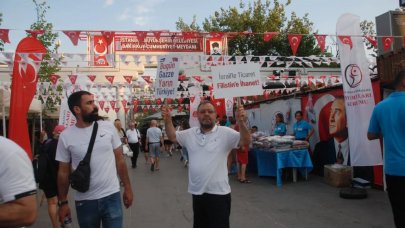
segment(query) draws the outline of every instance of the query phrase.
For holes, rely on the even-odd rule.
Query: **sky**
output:
[[[190,23],[195,14],[199,24],[222,7],[226,9],[230,6],[238,6],[241,0],[207,0],[203,1],[189,0],[46,0],[50,8],[46,15],[47,21],[53,23],[55,30],[98,30],[131,31],[165,30],[176,31],[175,23],[181,16],[186,22]],[[399,0],[292,0],[292,4],[286,7],[288,17],[293,10],[300,18],[308,13],[310,19],[314,24],[313,28],[321,34],[335,34],[337,20],[343,13],[351,13],[357,15],[363,20],[375,21],[375,17],[389,11],[399,7]],[[29,29],[30,25],[36,21],[36,12],[34,4],[31,0],[0,0],[0,11],[3,15],[3,21],[0,28],[10,29],[9,37],[12,44],[5,44],[5,51],[14,51],[18,41],[25,36],[24,30]],[[77,53],[86,53],[86,42],[80,41],[79,47],[74,47],[64,34],[60,32],[61,47],[60,52]],[[278,0],[284,4],[287,0]],[[40,2],[45,0],[36,0]],[[253,0],[244,0],[248,2]]]

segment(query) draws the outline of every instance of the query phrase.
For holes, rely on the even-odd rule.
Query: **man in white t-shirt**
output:
[[[145,149],[148,150],[150,159],[151,161],[151,171],[159,170],[159,163],[160,149],[163,145],[163,137],[161,129],[157,127],[157,121],[155,120],[151,120],[150,128],[148,128],[146,135],[146,142]]]
[[[0,186],[0,227],[13,227],[30,226],[35,222],[37,214],[36,195],[36,186],[33,173],[32,163],[24,150],[14,142],[10,140],[0,136]]]
[[[117,175],[117,171],[124,188],[123,195],[123,201],[126,208],[130,207],[133,199],[133,195],[123,154],[121,141],[113,124],[108,121],[99,121],[98,109],[94,102],[93,95],[86,91],[80,91],[71,94],[68,99],[69,110],[75,115],[77,122],[74,126],[69,127],[60,134],[56,156],[56,158],[59,162],[58,181],[59,214],[61,222],[67,217],[71,216],[70,209],[67,200],[67,196],[69,188],[69,176],[72,170],[73,172],[86,155],[93,129],[94,124],[97,120],[98,128],[90,160],[91,173],[89,190],[85,192],[76,192],[75,197],[76,213],[80,227],[93,228],[99,228],[101,224],[105,227],[123,227],[123,217],[119,181]]]
[[[132,121],[132,122],[129,123],[129,128],[126,132],[128,144],[131,149],[133,153],[133,155],[131,158],[132,164],[132,168],[136,168],[137,166],[137,160],[139,153],[140,144],[140,140],[141,136],[139,131],[136,127],[136,123]]]
[[[197,111],[197,115],[200,125],[183,131],[175,131],[168,107],[163,107],[162,114],[165,122],[166,130],[170,140],[174,143],[178,142],[183,147],[187,149],[189,156],[189,177],[188,192],[193,195],[194,228],[229,228],[229,219],[231,207],[231,191],[228,180],[227,159],[229,152],[234,148],[250,144],[250,134],[246,124],[246,113],[240,103],[237,112],[240,133],[230,128],[216,125],[216,110],[214,105],[208,101],[202,101],[199,105]]]

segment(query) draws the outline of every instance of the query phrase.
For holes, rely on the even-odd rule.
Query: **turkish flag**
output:
[[[216,99],[213,97],[211,97],[211,101],[215,106],[217,114],[217,116],[222,117],[225,115],[226,115],[226,110],[225,99],[221,98],[220,99]]]
[[[74,46],[77,46],[79,38],[81,31],[63,31],[64,34],[69,37],[69,38]]]
[[[315,37],[321,50],[322,55],[324,52],[326,41],[325,43],[326,37],[326,35],[315,35]]]
[[[338,37],[343,44],[346,44],[350,46],[350,49],[352,49],[353,45],[352,41],[350,36],[338,36]]]
[[[15,142],[25,150],[30,158],[32,159],[32,154],[27,123],[27,114],[31,103],[36,91],[39,67],[33,63],[42,61],[44,55],[35,55],[32,53],[46,53],[46,49],[42,43],[33,37],[28,37],[21,40],[17,47],[14,61],[12,81],[10,105],[9,126],[9,138]],[[24,65],[21,57],[18,53],[27,53],[28,57]]]
[[[375,37],[374,39],[371,35],[367,35],[365,38],[372,44],[375,49],[377,47],[377,43],[375,39]]]
[[[382,37],[382,41],[384,49],[384,51],[387,51],[391,49],[389,48],[391,48],[394,41],[393,37],[391,36],[384,36],[386,37]]]
[[[93,48],[94,54],[93,60],[94,60],[93,64],[96,66],[109,66],[109,64],[106,57],[106,54],[108,54],[108,43],[105,38],[104,36],[94,36]]]
[[[60,77],[61,76],[53,74],[49,76],[49,80],[51,81],[53,85],[56,85],[57,81]]]
[[[292,51],[294,56],[295,56],[300,43],[302,38],[302,35],[298,34],[288,34],[288,39],[291,46]]]
[[[10,43],[9,37],[8,33],[9,35],[9,29],[0,29],[0,39],[5,43]]]
[[[279,32],[265,32],[263,35],[263,40],[266,42],[270,41],[273,37],[279,34]]]

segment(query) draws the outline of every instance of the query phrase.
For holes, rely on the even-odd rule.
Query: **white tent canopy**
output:
[[[11,94],[9,91],[5,90],[0,90],[0,105],[1,109],[0,111],[0,115],[3,116],[3,112],[5,112],[5,115],[8,116],[10,107],[10,100]],[[37,99],[33,99],[33,100],[29,108],[29,113],[41,113],[41,109],[42,105],[41,101]],[[4,110],[3,108],[4,106]]]

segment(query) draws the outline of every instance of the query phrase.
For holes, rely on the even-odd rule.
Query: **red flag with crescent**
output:
[[[46,53],[46,49],[42,43],[33,37],[28,37],[21,40],[17,47],[14,61],[10,104],[9,127],[9,138],[15,142],[25,150],[30,158],[32,159],[32,153],[30,144],[30,140],[27,123],[27,114],[31,103],[36,92],[38,77],[39,66],[33,62],[41,62],[44,55],[34,55],[34,53]],[[18,53],[26,53],[29,55],[25,61],[25,64],[22,64],[24,61]]]
[[[325,43],[326,39],[326,35],[314,35],[317,41],[321,51],[321,53],[324,53],[326,42]]]
[[[64,34],[69,37],[69,38],[74,46],[77,46],[79,38],[81,31],[63,31]]]
[[[37,36],[45,33],[45,30],[26,30],[26,32],[30,34],[32,37],[37,38]]]
[[[102,111],[104,108],[105,101],[98,101],[99,106]]]
[[[96,75],[87,75],[88,79],[89,78],[93,83],[96,78]]]
[[[113,84],[115,76],[111,75],[105,75],[105,78],[111,83],[109,84]]]
[[[9,29],[0,29],[0,39],[5,43],[10,43],[9,37],[8,33],[9,35]]]
[[[353,45],[352,41],[350,36],[338,36],[339,39],[342,43],[350,46],[350,49],[352,49]]]
[[[217,114],[217,116],[222,117],[222,116],[226,115],[225,101],[226,100],[222,98],[218,99],[217,99],[212,96],[211,99],[211,101],[215,106]]]
[[[266,42],[270,41],[273,37],[278,35],[280,33],[278,32],[265,32],[263,35],[263,40]]]
[[[70,80],[73,85],[75,84],[77,79],[77,75],[68,75],[68,76]]]
[[[151,82],[152,84],[151,77],[151,76],[141,76],[146,82],[150,84]]]
[[[131,84],[132,82],[133,76],[131,75],[127,75],[129,76],[123,76],[123,77],[128,84]]]
[[[96,66],[109,66],[109,64],[106,57],[106,54],[108,54],[108,43],[105,38],[104,36],[94,36],[93,48],[94,54],[94,63],[92,63]]]
[[[375,39],[376,38],[374,38],[370,35],[369,35],[365,37],[373,46],[375,49],[377,47],[377,43]]]
[[[298,34],[288,34],[288,39],[294,56],[295,56],[300,43],[302,38],[302,35]]]
[[[53,74],[49,76],[49,79],[53,85],[56,85],[57,81],[60,77],[61,76]]]
[[[386,37],[382,37],[382,40],[384,51],[386,51],[390,50],[394,41],[393,37],[391,36],[384,36]]]

